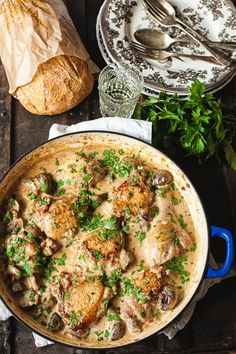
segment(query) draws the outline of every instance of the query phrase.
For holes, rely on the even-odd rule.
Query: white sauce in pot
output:
[[[2,246],[6,268],[6,278],[10,289],[19,305],[38,322],[51,331],[79,338],[86,338],[87,343],[104,343],[121,339],[127,342],[135,335],[162,320],[184,299],[186,287],[194,271],[196,242],[192,219],[185,201],[170,172],[161,169],[140,159],[139,155],[129,154],[122,150],[115,150],[91,144],[83,150],[69,150],[57,153],[27,171],[11,192],[8,199],[2,204],[1,217],[5,239]]]

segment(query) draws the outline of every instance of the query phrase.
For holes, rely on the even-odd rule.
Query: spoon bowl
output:
[[[209,44],[210,41],[206,41],[206,38],[204,37],[192,28],[175,16],[175,11],[171,4],[169,4],[167,0],[141,0],[144,6],[151,15],[155,19],[161,24],[167,27],[173,26],[178,28],[190,36],[194,40],[200,44],[222,65],[226,66],[231,64],[231,60],[224,54],[218,51],[217,48],[212,48]]]
[[[184,40],[170,37],[168,33],[156,29],[142,28],[144,29],[139,29],[134,32],[134,36],[137,41],[147,47],[159,50],[170,48],[168,47],[175,42],[187,42]]]
[[[154,28],[141,28],[143,29],[139,29],[134,32],[134,36],[136,40],[137,41],[147,47],[152,49],[161,50],[167,49],[169,48],[171,44],[178,42],[186,43],[194,43],[193,41],[185,39],[179,38],[175,38],[171,37],[168,33],[162,31]],[[236,48],[236,43],[228,42],[229,43],[211,42],[210,44],[211,46],[229,50],[230,51],[234,51]]]

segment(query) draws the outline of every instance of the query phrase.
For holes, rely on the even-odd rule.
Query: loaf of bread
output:
[[[96,74],[100,71],[92,61],[69,15],[63,0],[0,0],[0,26],[1,30],[0,43],[0,55],[9,83],[9,93],[19,100],[26,109],[34,114],[43,115],[52,115],[62,113],[74,107],[88,96],[92,92],[94,79],[92,74]]]
[[[86,62],[76,57],[61,55],[60,56],[54,57],[39,65],[37,70],[31,82],[20,87],[15,91],[15,96],[27,110],[34,114],[41,115],[52,115],[62,113],[74,107],[88,96],[91,92],[93,88],[93,77],[89,70]]]

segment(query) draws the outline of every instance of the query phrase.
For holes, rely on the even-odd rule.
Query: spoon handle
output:
[[[234,50],[232,51],[236,50],[236,43],[232,42],[219,42],[207,41],[210,46],[215,46],[222,49],[229,50]],[[206,40],[205,41],[206,43]]]
[[[236,50],[236,42],[223,42],[213,41],[207,40],[204,38],[203,42],[208,44],[208,45],[212,47],[216,47],[222,49],[229,50],[227,51],[232,51]],[[174,41],[177,42],[187,43],[192,43],[194,42],[189,39],[190,40],[181,39],[183,38]]]
[[[219,53],[214,47],[214,49],[208,45],[208,42],[206,42],[206,38],[204,37],[186,24],[181,21],[181,20],[176,18],[176,26],[187,34],[193,39],[203,46],[204,46],[221,65],[228,65],[230,64],[230,60],[222,53]]]

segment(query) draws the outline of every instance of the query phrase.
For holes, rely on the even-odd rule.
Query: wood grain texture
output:
[[[10,138],[11,134],[11,114],[12,116],[11,107],[11,97],[8,93],[8,87],[9,89],[8,83],[3,66],[0,61],[0,179],[9,168],[11,163],[11,142]]]

